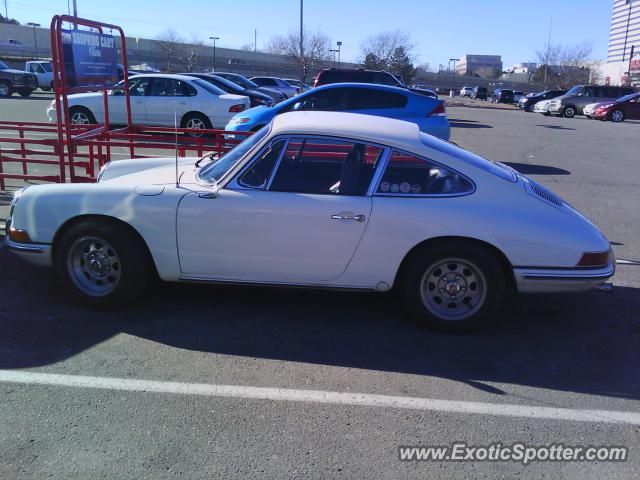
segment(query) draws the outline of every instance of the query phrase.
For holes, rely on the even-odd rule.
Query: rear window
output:
[[[395,86],[399,86],[400,82],[387,72],[375,72],[355,70],[348,71],[334,70],[325,70],[320,73],[318,79],[318,85],[347,82],[362,83],[370,83]]]
[[[401,94],[366,88],[354,88],[349,90],[350,104],[350,108],[355,110],[368,109],[379,109],[404,108],[407,103],[407,97]]]

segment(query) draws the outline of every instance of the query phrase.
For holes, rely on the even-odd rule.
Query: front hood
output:
[[[266,113],[272,110],[272,107],[260,106],[256,106],[243,111],[238,113],[232,117],[232,120],[236,118],[244,118],[249,117],[253,119],[259,118]]]
[[[7,73],[21,75],[27,74],[28,75],[32,75],[32,74],[28,72],[15,69],[5,69],[0,71],[4,72],[2,73]]]
[[[101,172],[99,179],[99,183],[106,182],[116,184],[124,184],[133,186],[144,185],[176,185],[176,160],[174,156],[165,158],[156,158],[114,161],[106,165]],[[178,158],[178,166],[177,171],[180,184],[196,184],[196,169],[195,164],[199,157]]]

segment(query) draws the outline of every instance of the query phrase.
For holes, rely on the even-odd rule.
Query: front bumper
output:
[[[33,243],[29,244],[12,242],[7,235],[5,239],[5,247],[11,252],[16,254],[28,262],[36,266],[49,267],[53,266],[52,255],[52,246],[48,244],[37,244]]]
[[[556,114],[561,114],[563,109],[562,105],[549,105],[548,110],[549,113]]]
[[[595,268],[572,268],[566,269],[544,268],[520,267],[514,268],[514,275],[518,291],[521,293],[543,293],[566,292],[578,292],[591,290],[599,287],[611,277],[615,274],[615,260],[612,260],[609,264],[603,267]]]

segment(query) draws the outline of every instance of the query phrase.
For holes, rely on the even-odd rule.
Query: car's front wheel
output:
[[[25,98],[30,97],[33,91],[33,90],[28,88],[26,89],[19,89],[18,92],[21,97]]]
[[[213,129],[210,120],[205,115],[198,113],[189,113],[182,118],[181,124],[181,128],[190,129],[191,131],[186,134],[191,137],[198,138],[204,136],[204,132],[200,133],[196,130],[200,130]]]
[[[625,113],[621,110],[614,110],[610,115],[611,122],[612,121],[617,123],[622,122],[623,122],[625,118]]]
[[[414,319],[426,326],[439,331],[454,332],[467,331],[478,327],[490,320],[493,314],[499,306],[505,289],[505,276],[499,260],[492,251],[476,243],[454,241],[426,247],[410,259],[402,279],[405,305]]]
[[[76,224],[67,229],[56,242],[54,246],[54,262],[56,270],[66,286],[84,303],[97,307],[112,307],[131,303],[144,291],[150,278],[151,262],[146,248],[141,239],[125,226],[115,222],[95,220],[88,220]]]
[[[79,125],[96,124],[96,120],[92,112],[87,109],[83,107],[71,107],[69,110],[69,114],[72,125],[73,124]]]
[[[571,105],[565,107],[562,111],[562,115],[566,118],[573,118],[576,114],[577,112],[575,107]]]

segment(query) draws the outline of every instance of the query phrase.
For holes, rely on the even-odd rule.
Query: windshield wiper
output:
[[[206,159],[208,159],[212,161],[214,161],[214,157],[216,154],[212,152],[211,154],[206,155],[195,162],[195,167],[199,167],[202,161]]]

